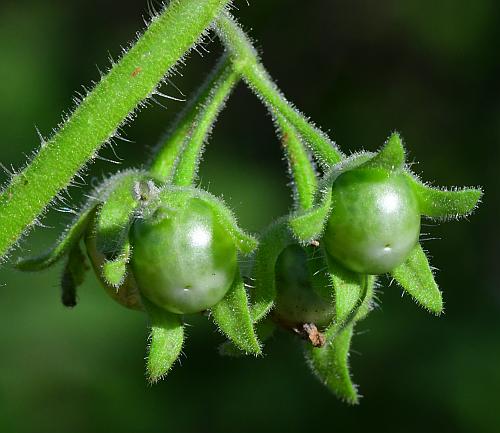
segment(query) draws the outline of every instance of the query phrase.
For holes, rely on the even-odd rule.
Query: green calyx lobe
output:
[[[96,244],[96,237],[92,232],[88,232],[84,239],[88,256],[98,279],[108,295],[116,302],[129,309],[142,311],[143,307],[140,295],[137,288],[137,284],[132,273],[127,272],[125,277],[121,281],[119,286],[115,287],[104,277],[103,268],[107,262],[104,254],[98,251]]]
[[[217,304],[225,295],[231,286],[237,269],[237,253],[236,246],[225,228],[218,221],[211,207],[201,199],[193,197],[180,207],[171,207],[161,204],[149,214],[135,222],[131,231],[131,241],[134,252],[131,261],[131,266],[140,291],[145,297],[158,306],[174,313],[181,314],[201,312]]]
[[[138,171],[131,171],[118,174],[109,179],[98,192],[99,199],[102,203],[90,224],[84,238],[88,256],[98,278],[108,295],[115,301],[128,308],[136,310],[144,310],[134,277],[128,268],[131,252],[129,240],[129,231],[134,219],[134,214],[140,202],[150,194],[149,190],[140,191],[142,185],[153,185],[151,178],[147,173]]]
[[[390,172],[401,172],[405,163],[405,150],[400,135],[395,131],[387,140],[378,153],[362,165],[361,167],[368,168],[375,168],[384,169]]]

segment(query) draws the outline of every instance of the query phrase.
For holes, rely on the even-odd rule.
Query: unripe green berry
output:
[[[133,225],[130,236],[133,251],[131,265],[136,280],[141,293],[155,304],[173,313],[182,314],[201,312],[215,305],[224,297],[231,285],[237,269],[237,252],[233,241],[225,229],[217,220],[211,208],[200,199],[191,198],[180,208],[171,208],[161,205],[149,216],[137,220]]]
[[[298,327],[305,323],[313,323],[319,327],[325,327],[332,321],[335,311],[331,286],[326,269],[326,264],[321,252],[317,248],[311,247],[304,248],[295,244],[285,248],[278,258],[276,265],[276,289],[277,293],[275,309],[273,314],[276,320],[287,327]]]
[[[418,241],[420,229],[420,213],[416,196],[403,175],[398,173],[393,174],[383,169],[356,169],[343,174],[335,181],[332,191],[332,213],[328,221],[323,241],[329,254],[350,270],[365,274],[380,274],[389,272],[405,260]]]

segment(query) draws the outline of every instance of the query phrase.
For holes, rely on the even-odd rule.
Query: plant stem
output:
[[[68,185],[73,177],[96,153],[103,143],[112,138],[118,128],[132,111],[145,99],[155,92],[157,85],[177,62],[198,40],[229,0],[173,0],[162,14],[152,20],[148,28],[135,44],[83,100],[72,115],[50,141],[40,148],[39,152],[22,172],[12,177],[10,184],[0,194],[0,258],[6,254],[11,247],[57,194]]]
[[[278,112],[284,116],[297,130],[305,139],[322,166],[328,167],[342,160],[342,155],[333,142],[320,130],[309,122],[285,97],[273,81],[261,62],[258,55],[249,38],[244,32],[233,17],[228,13],[223,13],[216,19],[218,35],[231,54],[234,63],[241,72],[244,79],[247,83],[269,108],[271,113]]]
[[[174,175],[173,183],[179,186],[186,186],[190,185],[194,182],[198,170],[199,162],[203,152],[205,142],[211,131],[216,120],[232,90],[240,78],[239,73],[235,72],[228,58],[225,58],[216,73],[216,79],[213,83],[211,90],[199,109],[199,112],[195,120],[193,130],[185,146]]]
[[[164,181],[171,181],[175,184],[181,186],[191,185],[195,178],[206,140],[210,133],[217,118],[232,90],[241,77],[233,68],[231,62],[226,54],[220,60],[208,78],[198,91],[196,96],[192,98],[190,103],[179,117],[166,141],[159,146],[158,154],[153,161],[150,171],[155,178]]]
[[[196,115],[197,111],[199,98],[192,98],[188,104],[178,117],[171,128],[167,133],[165,138],[160,141],[154,152],[156,155],[151,163],[149,171],[152,176],[159,181],[167,183],[171,181],[173,176],[178,159],[181,155],[184,143],[191,133]],[[200,95],[204,94],[207,89],[200,89]]]
[[[282,143],[290,168],[296,190],[296,202],[298,209],[306,210],[312,207],[314,203],[314,199],[317,188],[317,177],[308,153],[295,129],[279,112],[275,117],[277,126],[280,130]]]

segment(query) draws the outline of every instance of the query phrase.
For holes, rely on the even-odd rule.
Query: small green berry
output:
[[[233,282],[237,268],[237,254],[234,242],[226,230],[217,220],[211,207],[198,198],[191,198],[180,208],[170,208],[160,204],[152,214],[136,221],[132,228],[130,237],[133,249],[131,264],[135,279],[142,294],[156,305],[173,313],[182,314],[201,312],[217,304],[225,295]]]
[[[358,169],[346,172],[335,181],[332,190],[332,213],[328,220],[323,240],[329,254],[350,270],[365,274],[382,274],[390,271],[403,262],[418,242],[420,229],[420,213],[417,198],[403,174],[390,172],[384,169],[371,168],[369,169]]]
[[[319,327],[326,327],[333,320],[335,309],[331,287],[327,272],[325,261],[319,249],[312,247],[303,248],[296,243],[285,248],[280,255],[276,263],[276,289],[277,293],[275,307],[273,314],[278,322],[290,328],[298,327],[306,323],[313,323]]]

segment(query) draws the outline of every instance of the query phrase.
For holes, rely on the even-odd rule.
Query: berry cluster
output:
[[[148,170],[130,170],[112,176],[96,189],[54,247],[42,256],[18,260],[17,268],[31,271],[43,269],[67,257],[61,282],[63,304],[71,307],[76,305],[76,289],[83,281],[87,257],[107,293],[124,307],[147,312],[151,322],[151,336],[147,365],[148,377],[153,383],[165,375],[179,356],[184,340],[183,316],[207,312],[229,341],[220,347],[223,354],[262,354],[262,344],[277,326],[297,334],[305,343],[308,363],[321,380],[342,399],[355,404],[359,398],[348,371],[348,358],[353,328],[373,308],[373,298],[378,276],[387,273],[420,304],[434,314],[442,313],[443,301],[425,254],[419,243],[421,217],[447,219],[467,215],[474,210],[482,194],[481,189],[469,188],[452,190],[436,189],[422,183],[405,162],[405,152],[400,135],[393,133],[378,153],[361,152],[346,158],[328,138],[300,117],[273,86],[241,30],[229,16],[222,16],[217,25],[222,38],[229,51],[173,127]],[[272,223],[257,238],[247,234],[239,227],[233,214],[223,201],[193,185],[208,135],[233,86],[241,78],[245,79],[268,107],[274,118],[292,173],[295,195],[294,211]],[[250,274],[244,276],[238,261],[243,254],[253,263]]]

